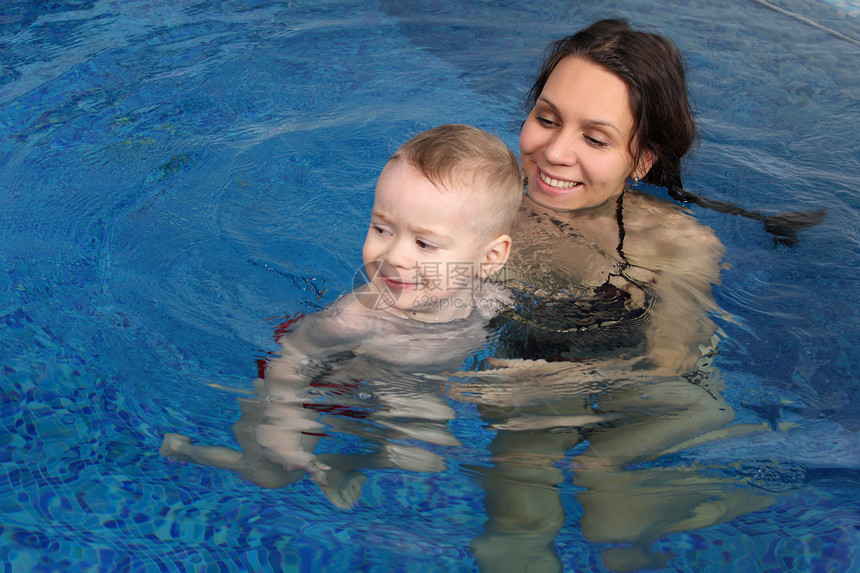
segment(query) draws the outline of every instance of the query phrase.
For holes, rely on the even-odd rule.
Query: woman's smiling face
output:
[[[635,173],[629,146],[634,127],[627,86],[621,79],[597,65],[576,57],[569,56],[561,60],[550,75],[535,105],[523,125],[520,137],[521,156],[528,178],[528,194],[537,203],[558,210],[599,210],[613,202],[622,192],[628,178],[644,176],[650,166],[647,154]]]

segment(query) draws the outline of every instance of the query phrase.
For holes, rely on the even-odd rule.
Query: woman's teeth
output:
[[[541,171],[539,171],[539,176],[542,181],[548,185],[560,189],[569,189],[577,185],[577,182],[565,181],[560,181],[549,177]]]

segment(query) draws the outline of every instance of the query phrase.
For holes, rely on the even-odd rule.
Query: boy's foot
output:
[[[342,509],[351,509],[360,498],[362,485],[366,480],[366,476],[358,470],[345,470],[331,469],[326,474],[326,482],[318,484],[332,504]]]
[[[159,451],[161,455],[184,461],[192,461],[189,457],[181,451],[183,447],[190,445],[191,441],[189,437],[184,435],[173,433],[165,433],[163,441]]]
[[[442,457],[425,449],[401,444],[388,443],[383,446],[381,453],[382,458],[388,463],[388,467],[392,467],[410,471],[435,473],[444,471],[446,468],[446,463]]]

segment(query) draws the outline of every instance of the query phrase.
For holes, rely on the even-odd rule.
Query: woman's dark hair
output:
[[[654,155],[654,163],[643,181],[667,188],[672,195],[682,189],[681,174],[681,160],[690,148],[696,137],[696,127],[687,93],[684,67],[679,53],[674,44],[663,36],[633,30],[625,20],[602,20],[574,34],[550,44],[540,73],[526,98],[530,110],[535,105],[551,73],[562,59],[573,56],[595,64],[615,75],[627,85],[634,124],[633,134],[629,146],[636,165],[648,150]]]
[[[549,77],[560,61],[567,57],[577,57],[601,67],[622,80],[627,85],[634,126],[629,146],[636,166],[647,151],[653,153],[654,163],[642,181],[666,188],[673,199],[762,221],[779,243],[791,245],[797,242],[796,231],[822,222],[824,210],[804,214],[800,212],[768,216],[730,204],[706,199],[683,189],[680,163],[696,139],[696,125],[688,97],[684,65],[676,46],[662,35],[633,30],[626,20],[610,19],[597,22],[571,35],[550,44],[539,75],[527,95],[526,101],[529,111],[534,107]]]

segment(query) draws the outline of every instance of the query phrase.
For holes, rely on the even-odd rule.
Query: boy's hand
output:
[[[272,424],[260,424],[255,429],[256,442],[262,447],[265,458],[281,465],[288,471],[302,470],[307,472],[318,482],[322,473],[329,470],[329,466],[317,460],[314,454],[301,448],[301,433],[294,428],[277,426]]]
[[[307,471],[309,477],[321,486],[327,486],[327,472],[332,468],[326,464],[321,462],[315,457],[314,457],[306,471]]]

